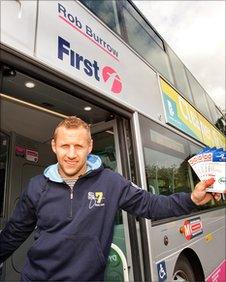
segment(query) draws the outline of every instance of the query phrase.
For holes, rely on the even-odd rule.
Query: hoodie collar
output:
[[[48,178],[52,181],[60,183],[64,182],[64,181],[60,175],[58,169],[58,163],[57,163],[47,167],[44,171],[44,176]],[[87,169],[85,175],[86,175],[95,170],[96,170],[101,167],[102,163],[101,159],[97,155],[89,154],[87,157]]]

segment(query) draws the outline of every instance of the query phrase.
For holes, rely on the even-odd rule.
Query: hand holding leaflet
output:
[[[222,148],[218,149],[216,147],[210,148],[211,147],[207,147],[203,149],[197,154],[190,159],[188,161],[192,168],[195,172],[201,181],[203,181],[207,180],[213,177],[215,181],[212,186],[207,189],[208,192],[225,193],[226,193],[226,179],[225,175],[226,169],[226,153]]]

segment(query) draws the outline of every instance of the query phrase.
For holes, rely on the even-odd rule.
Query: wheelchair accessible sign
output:
[[[166,266],[165,261],[162,261],[158,263],[157,266],[158,277],[158,281],[161,282],[165,281],[167,278]]]

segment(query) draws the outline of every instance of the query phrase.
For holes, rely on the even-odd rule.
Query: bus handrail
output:
[[[124,254],[120,248],[116,245],[113,243],[112,242],[111,247],[112,249],[116,251],[120,258],[122,262],[123,269],[123,273],[124,281],[127,282],[129,281],[128,266],[125,255]]]

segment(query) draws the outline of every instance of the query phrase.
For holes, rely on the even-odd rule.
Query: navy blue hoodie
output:
[[[22,195],[12,216],[0,235],[0,262],[6,260],[22,243],[35,228],[35,242],[28,252],[22,275],[22,281],[44,281],[48,280],[61,281],[102,281],[113,235],[114,220],[117,210],[120,208],[136,216],[155,219],[181,215],[189,213],[195,206],[188,193],[180,193],[169,196],[161,196],[153,195],[137,187],[119,174],[108,169],[104,169],[99,158],[93,155],[88,156],[88,170],[86,174],[78,179],[72,192],[69,186],[63,181],[58,172],[57,164],[47,168],[44,173],[31,179],[27,188]]]

